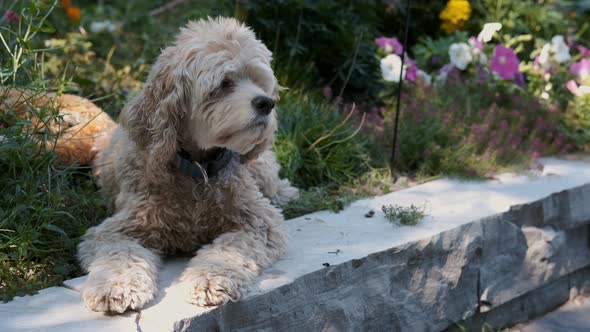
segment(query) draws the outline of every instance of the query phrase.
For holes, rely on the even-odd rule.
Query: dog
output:
[[[55,159],[54,164],[61,166],[91,165],[98,152],[104,149],[105,145],[116,125],[109,115],[89,100],[79,96],[68,94],[57,95],[53,93],[40,92],[24,89],[0,87],[0,126],[11,126],[17,121],[25,119],[31,123],[23,129],[33,134],[32,137],[38,147],[55,153]],[[40,113],[58,115],[53,117],[43,117],[39,119]],[[52,135],[43,136],[45,130]]]
[[[157,291],[158,269],[165,255],[183,252],[197,253],[189,262],[181,277],[190,287],[188,301],[200,306],[213,306],[243,299],[248,287],[264,268],[276,261],[286,251],[286,228],[279,206],[297,197],[297,190],[288,181],[279,179],[279,166],[271,149],[277,124],[275,105],[281,88],[271,68],[271,53],[250,29],[233,19],[225,18],[209,18],[190,23],[180,31],[174,44],[164,49],[153,66],[142,89],[125,107],[120,116],[120,126],[115,129],[105,149],[99,152],[95,162],[98,184],[105,195],[113,212],[112,216],[87,231],[78,247],[78,255],[81,265],[89,274],[83,293],[85,305],[94,311],[120,313],[130,309],[139,309],[151,300]]]

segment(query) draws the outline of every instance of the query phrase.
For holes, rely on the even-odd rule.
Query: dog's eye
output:
[[[221,86],[219,86],[223,89],[227,89],[233,86],[234,86],[234,82],[230,79],[229,78],[225,78],[221,83]]]

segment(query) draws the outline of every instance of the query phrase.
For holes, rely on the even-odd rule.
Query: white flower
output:
[[[586,85],[582,85],[578,87],[577,91],[579,94],[580,95],[590,94],[590,86]]]
[[[430,75],[424,71],[418,69],[417,74],[418,79],[422,81],[424,84],[425,85],[431,85],[432,81],[432,79]]]
[[[571,57],[569,52],[569,48],[565,42],[564,37],[561,35],[557,35],[552,38],[551,46],[551,50],[552,50],[554,54],[554,58],[558,63],[562,63],[568,61]]]
[[[541,98],[547,100],[548,100],[550,96],[549,95],[547,92],[542,92],[540,95]]]
[[[116,29],[116,25],[109,20],[106,20],[102,21],[98,21],[92,22],[90,26],[90,30],[95,33],[97,33],[105,31],[112,32]]]
[[[551,64],[549,60],[550,55],[551,45],[549,44],[545,44],[542,48],[542,49],[539,55],[538,60],[540,66],[545,69],[549,69],[551,66]]]
[[[400,76],[400,72],[402,68],[401,58],[396,54],[389,54],[381,60],[380,65],[383,78],[386,81],[395,82],[399,82]],[[402,79],[405,79],[406,69],[404,65],[402,75]]]
[[[470,46],[466,43],[455,43],[450,46],[449,51],[450,60],[452,64],[456,67],[461,70],[465,70],[466,68],[473,59]]]
[[[502,24],[498,22],[493,22],[489,23],[485,23],[481,32],[478,34],[477,39],[479,41],[485,43],[489,42],[492,38],[495,32],[499,31],[502,27]]]

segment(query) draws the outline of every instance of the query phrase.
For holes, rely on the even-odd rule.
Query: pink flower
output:
[[[582,57],[589,57],[590,55],[590,49],[587,48],[581,45],[578,45],[577,48],[579,52]]]
[[[581,96],[586,94],[590,94],[590,86],[586,85],[584,85],[578,86],[574,80],[571,80],[566,83],[566,87],[570,92],[576,96]]]
[[[570,67],[570,72],[578,77],[579,79],[584,80],[590,76],[590,60],[586,59],[583,59],[578,62],[572,63]]]
[[[519,61],[515,54],[513,50],[504,46],[500,44],[495,49],[494,54],[490,62],[490,66],[492,70],[496,72],[504,79],[509,80],[514,79],[515,75],[518,73]]]
[[[573,80],[571,80],[566,83],[566,88],[573,94],[577,96],[578,94],[579,96],[578,87],[575,81]]]
[[[10,10],[9,10],[7,11],[6,11],[5,15],[10,23],[15,23],[19,21],[19,16],[14,12]]]
[[[398,39],[394,37],[390,37],[390,38],[382,36],[383,37],[380,37],[375,39],[375,43],[383,49],[388,53],[392,53],[393,52],[396,54],[401,55],[402,53],[402,49],[403,49],[402,45],[398,40]]]
[[[476,38],[477,37],[471,36],[468,41],[470,45],[480,51],[483,51],[483,43]]]

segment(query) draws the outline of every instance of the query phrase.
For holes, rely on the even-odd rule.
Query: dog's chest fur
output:
[[[244,195],[248,195],[249,184],[254,185],[248,172],[243,166],[236,163],[229,166],[215,178],[206,181],[193,179],[179,174],[173,175],[173,182],[154,188],[148,188],[143,194],[149,196],[145,209],[139,207],[137,213],[142,223],[134,223],[127,226],[125,232],[141,240],[143,245],[167,253],[173,253],[177,251],[188,252],[193,251],[202,245],[209,243],[220,234],[244,227],[237,223],[242,220],[241,216],[247,208]],[[159,208],[153,210],[154,205]]]

